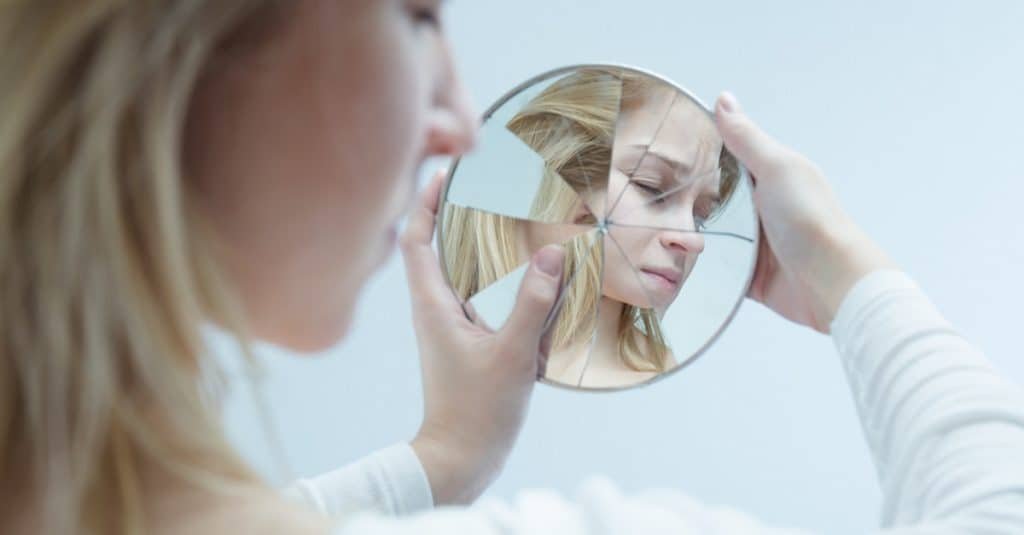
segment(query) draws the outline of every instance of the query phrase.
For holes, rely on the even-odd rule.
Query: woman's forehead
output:
[[[643,101],[641,105],[624,108],[618,118],[613,148],[617,154],[626,155],[631,153],[630,148],[648,146],[676,161],[693,164],[700,153],[717,154],[721,147],[722,141],[712,120],[704,109],[683,94],[658,91]]]

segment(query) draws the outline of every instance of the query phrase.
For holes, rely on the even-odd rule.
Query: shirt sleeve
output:
[[[1024,533],[1024,400],[1020,388],[999,375],[979,352],[954,331],[914,283],[902,272],[878,271],[860,280],[845,298],[831,327],[885,495],[879,534],[910,535],[966,533]],[[624,495],[606,478],[586,481],[573,501],[549,491],[523,491],[512,503],[485,499],[470,508],[443,508],[399,519],[365,512],[344,518],[337,535],[401,535],[417,533],[474,534],[613,534],[626,533],[732,535],[793,535],[803,531],[769,526],[738,510],[703,504],[678,491],[666,490]]]
[[[874,459],[884,497],[881,525],[898,533],[1024,533],[1024,397],[1020,387],[1000,375],[979,351],[958,334],[910,278],[899,271],[878,271],[862,279],[844,299],[831,328],[858,410],[863,429]]]
[[[416,454],[408,444],[400,443],[376,452],[356,462],[317,477],[299,480],[284,491],[286,497],[305,504],[330,517],[340,517],[357,512],[371,512],[379,515],[398,516],[407,515],[433,507],[433,497],[427,476]]]

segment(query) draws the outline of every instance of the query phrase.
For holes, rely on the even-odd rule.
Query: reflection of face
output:
[[[667,88],[654,91],[640,106],[624,106],[618,120],[608,187],[611,223],[609,233],[614,242],[607,240],[604,273],[604,295],[618,301],[643,308],[664,309],[674,300],[704,247],[704,237],[696,232],[720,204],[718,160],[722,145],[721,139],[706,112],[685,96]],[[633,226],[653,227],[657,229],[638,229]]]

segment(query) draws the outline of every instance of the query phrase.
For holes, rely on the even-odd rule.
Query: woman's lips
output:
[[[653,268],[642,268],[641,272],[655,287],[664,290],[669,290],[673,291],[678,288],[682,276],[681,272],[673,269]]]

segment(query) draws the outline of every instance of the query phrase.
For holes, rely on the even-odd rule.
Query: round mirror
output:
[[[543,73],[508,92],[485,113],[477,148],[452,164],[439,212],[439,250],[447,279],[470,319],[498,330],[511,312],[519,286],[533,253],[548,244],[562,244],[566,250],[561,292],[546,321],[552,342],[542,382],[589,390],[614,390],[648,383],[683,367],[704,352],[730,321],[747,292],[755,268],[759,225],[754,209],[751,184],[745,169],[724,147],[710,110],[684,89],[662,77],[635,68],[612,65],[582,65]]]

